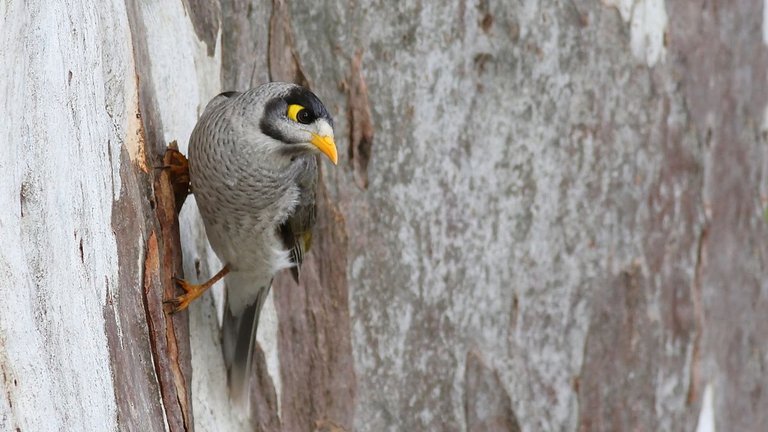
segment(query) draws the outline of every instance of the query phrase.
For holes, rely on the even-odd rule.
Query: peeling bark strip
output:
[[[289,8],[285,0],[273,0],[272,14],[269,23],[268,63],[270,81],[279,81],[292,82],[306,87],[311,88],[310,82],[300,64],[298,55],[296,51]]]
[[[374,132],[370,103],[368,95],[368,90],[362,70],[362,62],[363,50],[358,50],[352,60],[351,65],[351,72],[346,86],[349,129],[349,156],[358,186],[363,189],[367,189],[368,183],[368,166],[371,156]]]
[[[160,391],[153,362],[152,346],[145,308],[142,276],[147,260],[154,261],[155,256],[144,256],[148,252],[155,252],[144,249],[144,238],[148,224],[145,218],[145,211],[149,212],[146,201],[139,192],[145,189],[139,186],[140,179],[146,181],[147,177],[142,168],[144,160],[132,164],[126,152],[123,148],[120,175],[123,186],[121,197],[113,203],[112,228],[118,241],[119,277],[118,288],[113,302],[112,291],[104,308],[105,324],[113,373],[118,416],[118,425],[122,430],[155,431],[166,431],[162,402],[158,398]]]
[[[175,297],[177,289],[173,278],[183,275],[176,195],[171,179],[171,170],[163,170],[156,175],[154,187],[156,204],[155,211],[160,229],[162,243],[161,264],[159,284],[163,290],[155,289],[153,293],[145,292],[148,318],[155,321],[154,325],[164,329],[164,337],[165,353],[154,353],[163,357],[158,363],[163,369],[171,372],[172,380],[166,384],[172,384],[175,390],[169,394],[175,396],[172,401],[164,401],[180,408],[185,430],[192,430],[192,418],[191,391],[188,385],[191,368],[189,364],[191,356],[188,341],[189,325],[187,317],[182,320],[182,314],[169,315],[165,310],[163,300]],[[175,155],[172,151],[164,154],[163,165],[170,165]]]
[[[191,373],[190,360],[191,356],[188,341],[189,326],[186,314],[178,314],[171,316],[165,311],[163,301],[176,295],[175,276],[183,276],[178,221],[175,209],[176,201],[168,172],[161,172],[154,180],[156,222],[149,234],[144,271],[144,304],[152,348],[152,354],[159,382],[168,424],[171,431],[183,431],[192,430],[192,416],[191,393],[187,380]]]
[[[175,207],[176,201],[169,176],[171,171],[167,169],[151,170],[153,176],[148,179],[144,190],[150,196],[154,192],[155,215],[148,208],[145,215],[148,227],[143,282],[144,307],[151,345],[151,351],[169,430],[173,432],[191,430],[193,426],[191,392],[186,380],[191,376],[190,353],[188,339],[189,328],[186,314],[178,314],[170,319],[163,309],[163,300],[175,294],[174,276],[183,276],[177,216]],[[162,160],[162,156],[166,150],[154,87],[151,81],[150,57],[146,39],[147,33],[139,2],[129,0],[127,7],[137,73],[139,80],[139,110],[143,127],[140,132],[145,143],[143,157],[153,168],[170,164],[170,159]]]
[[[153,295],[154,289],[159,285],[157,277],[160,271],[160,255],[157,238],[152,231],[146,245],[146,256],[144,264],[144,275],[143,292],[145,312],[150,335],[152,357],[160,389],[161,395],[168,419],[168,427],[173,431],[185,431],[187,422],[182,413],[181,417],[172,414],[178,411],[173,408],[178,406],[174,399],[175,389],[172,384],[173,374],[167,366],[168,357],[166,347],[162,340],[159,328],[162,317],[157,317],[157,309],[150,307],[150,297],[158,297]]]

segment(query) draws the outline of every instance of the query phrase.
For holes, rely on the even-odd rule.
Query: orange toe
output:
[[[187,309],[191,302],[198,298],[207,290],[208,286],[195,284],[193,284],[181,279],[173,278],[177,285],[185,291],[185,293],[174,298],[164,301],[164,304],[171,306],[171,313],[176,313]]]

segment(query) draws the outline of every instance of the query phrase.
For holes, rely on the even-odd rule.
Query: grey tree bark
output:
[[[756,0],[700,3],[657,0],[494,0],[418,1],[331,0],[304,2],[241,0],[11,1],[0,1],[0,209],[0,430],[238,430],[295,431],[466,430],[471,431],[762,430],[768,422],[768,215],[768,110],[765,4]],[[177,316],[164,314],[161,301],[174,295],[173,275],[203,280],[220,266],[205,238],[192,194],[178,215],[162,152],[175,139],[182,151],[205,103],[219,91],[244,89],[269,80],[288,80],[312,87],[335,116],[340,166],[323,166],[316,240],[297,286],[286,274],[277,278],[259,329],[251,418],[230,410],[218,337],[217,309],[220,287]]]

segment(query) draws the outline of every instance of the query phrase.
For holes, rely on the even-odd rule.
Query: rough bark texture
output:
[[[0,430],[264,430],[268,431],[493,430],[762,430],[768,422],[768,232],[766,225],[768,150],[768,32],[761,1],[694,2],[654,0],[476,1],[286,0],[118,0],[92,3],[0,0],[0,225]],[[334,116],[341,160],[337,168],[323,162],[317,233],[298,286],[285,274],[277,278],[259,327],[251,418],[230,410],[218,331],[220,286],[181,315],[167,316],[161,302],[174,294],[173,275],[202,281],[221,266],[206,241],[192,195],[178,218],[162,152],[173,139],[185,153],[189,135],[206,102],[220,91],[245,89],[270,79],[295,81],[313,87]]]

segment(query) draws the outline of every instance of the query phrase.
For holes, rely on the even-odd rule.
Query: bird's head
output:
[[[281,155],[289,157],[309,152],[319,152],[327,156],[335,165],[338,161],[337,149],[334,139],[333,120],[325,107],[316,95],[306,88],[294,84],[273,82],[260,87],[256,90],[261,93],[261,98],[264,102],[263,112],[258,126],[263,134],[275,140],[278,144],[275,149]]]

